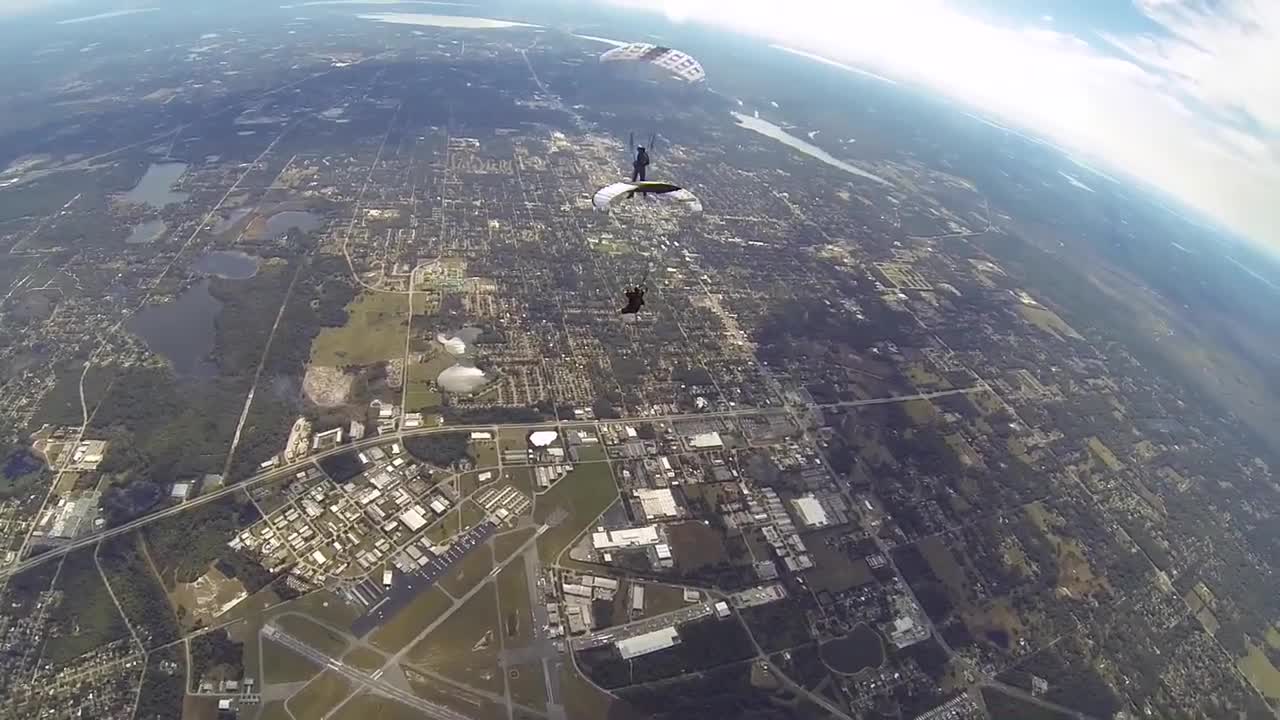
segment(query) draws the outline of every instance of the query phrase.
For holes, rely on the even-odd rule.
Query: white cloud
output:
[[[1280,1],[1259,0],[1134,0],[1159,31],[1141,35],[1106,34],[1103,49],[1046,24],[1002,25],[962,13],[943,0],[840,0],[668,0],[662,8],[670,18],[723,27],[889,77],[931,87],[1005,123],[1043,136],[1088,163],[1125,173],[1151,184],[1273,250],[1280,251],[1280,80]],[[616,5],[653,10],[652,0],[604,0]]]

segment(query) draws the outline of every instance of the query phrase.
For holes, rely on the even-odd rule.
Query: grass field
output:
[[[594,463],[580,465],[552,486],[550,490],[538,497],[535,503],[535,522],[547,523],[553,516],[566,513],[560,522],[543,534],[538,541],[539,553],[543,562],[552,563],[561,553],[580,533],[589,528],[602,511],[618,499],[618,491],[607,463]]]
[[[436,383],[437,376],[455,362],[453,358],[439,348],[438,344],[432,343],[434,351],[422,362],[414,362],[409,365],[407,375],[408,387],[406,401],[406,410],[412,412],[439,408],[442,399]]]
[[[314,677],[321,669],[309,660],[274,642],[267,640],[263,640],[261,649],[264,675],[263,682],[268,683],[282,683],[306,681]]]
[[[1249,654],[1237,660],[1237,668],[1271,701],[1280,700],[1280,672],[1272,664],[1263,648],[1249,640]]]
[[[455,508],[447,512],[443,518],[429,527],[425,533],[426,537],[436,544],[442,544],[461,531],[460,521],[461,515],[459,509]]]
[[[963,607],[967,596],[968,583],[965,570],[948,547],[944,538],[940,536],[931,536],[918,543],[918,547],[933,572],[944,584],[957,607]]]
[[[414,672],[410,669],[405,669],[412,691],[418,696],[430,702],[454,709],[462,715],[479,720],[508,720],[507,708],[478,695],[461,690],[454,686],[426,677]],[[604,717],[602,716],[582,716],[586,717]]]
[[[460,597],[480,582],[486,578],[494,566],[492,551],[486,544],[475,548],[452,569],[438,581],[440,585],[447,592],[455,597]]]
[[[532,631],[533,619],[528,589],[528,581],[524,562],[517,560],[507,565],[495,579],[500,603],[504,648],[509,649],[527,647],[532,640]]]
[[[547,700],[544,671],[541,663],[528,663],[510,668],[508,674],[508,684],[513,700],[518,704],[537,710],[546,712]]]
[[[377,695],[366,693],[358,696],[343,706],[341,710],[333,716],[334,720],[368,720],[376,718],[378,720],[418,720],[422,717],[421,712],[393,700]]]
[[[441,589],[433,587],[417,596],[410,605],[370,634],[369,639],[373,645],[384,651],[391,653],[397,652],[409,642],[424,628],[447,611],[452,606],[452,601]]]
[[[681,523],[666,525],[675,564],[683,571],[690,572],[730,561],[720,532],[697,521],[690,521]]]
[[[1068,338],[1083,340],[1082,336],[1059,316],[1051,310],[1019,304],[1018,310],[1025,320],[1047,333],[1051,334],[1061,340]]]
[[[369,647],[358,646],[353,648],[342,658],[345,663],[366,671],[372,672],[381,669],[387,657]]]
[[[535,534],[535,528],[524,528],[499,535],[492,540],[494,557],[498,562],[502,562],[515,552]]]
[[[686,607],[689,603],[685,602],[683,588],[667,585],[647,583],[644,586],[645,605],[642,617],[649,617],[659,615]]]
[[[1088,450],[1112,472],[1117,472],[1124,468],[1122,464],[1110,449],[1101,440],[1096,437],[1090,437],[1087,442]]]
[[[475,460],[477,467],[493,467],[498,465],[498,454],[496,442],[488,440],[472,440],[468,451]]]
[[[983,687],[981,691],[983,700],[991,720],[1070,720],[1073,716],[1020,698],[991,687]]]
[[[919,390],[927,390],[948,389],[952,386],[945,378],[931,371],[924,362],[915,362],[907,365],[905,374],[913,386]]]
[[[395,358],[403,357],[408,317],[408,302],[406,296],[396,294],[367,292],[360,295],[347,307],[348,319],[344,326],[336,328],[324,328],[312,344],[311,362],[331,366],[366,365]]]
[[[310,646],[332,657],[340,657],[347,649],[347,641],[331,630],[319,624],[300,615],[289,613],[278,616],[274,622],[289,634]]]
[[[937,419],[939,414],[933,403],[926,399],[917,399],[907,401],[903,404],[903,408],[914,424],[921,426],[933,424]]]
[[[355,608],[338,596],[326,590],[321,590],[309,594],[290,602],[286,607],[288,611],[300,613],[311,617],[333,627],[342,628],[348,627],[359,615]]]
[[[473,527],[485,519],[486,515],[484,509],[474,502],[469,499],[460,504],[461,522],[463,527]]]
[[[409,650],[408,657],[410,661],[465,685],[495,693],[503,692],[503,680],[498,663],[500,625],[498,621],[496,589],[491,582],[474,595],[445,622],[440,625]]]
[[[283,701],[273,701],[264,704],[256,720],[295,720],[288,714]]]
[[[321,718],[346,697],[352,689],[349,682],[341,675],[331,670],[326,670],[318,676],[314,678],[301,690],[289,699],[286,703],[287,708],[295,718]]]
[[[860,556],[853,558],[850,554],[835,547],[829,547],[825,541],[827,537],[838,538],[848,530],[842,528],[833,528],[806,535],[803,540],[813,556],[815,567],[804,574],[805,580],[814,591],[827,590],[833,592],[840,592],[873,582],[874,578],[865,559]]]
[[[612,720],[630,720],[641,716],[624,703],[612,696],[599,690],[583,678],[568,662],[562,664],[560,678],[561,696],[568,718],[608,718]]]

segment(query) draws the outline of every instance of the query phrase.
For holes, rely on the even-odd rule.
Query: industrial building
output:
[[[681,641],[676,626],[668,626],[657,630],[627,638],[616,643],[616,647],[623,659],[630,659],[672,647]]]

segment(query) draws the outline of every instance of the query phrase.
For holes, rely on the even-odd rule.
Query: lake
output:
[[[132,203],[163,207],[169,204],[185,201],[189,193],[174,191],[172,188],[185,172],[188,166],[184,163],[173,162],[151,164],[144,175],[134,187],[123,195],[124,199]]]
[[[168,360],[179,375],[203,378],[213,377],[217,371],[216,365],[208,357],[214,348],[215,334],[215,320],[223,305],[209,293],[209,280],[202,280],[170,302],[146,305],[127,321],[130,331],[142,337],[150,349]]]
[[[239,251],[206,251],[194,260],[191,267],[193,271],[205,275],[211,275],[226,279],[237,280],[249,279],[255,276],[258,270],[260,259],[255,256]]]
[[[163,220],[156,219],[143,222],[134,226],[125,241],[128,244],[143,244],[152,242],[159,238],[165,231],[167,227]]]
[[[323,224],[323,218],[315,213],[304,211],[282,211],[271,216],[266,220],[264,233],[266,238],[274,238],[294,228],[306,233],[319,229]]]
[[[792,148],[832,166],[857,176],[891,186],[892,182],[841,160],[815,145],[792,135],[782,128],[766,120],[736,112],[731,112],[738,126],[748,129],[776,140]]]

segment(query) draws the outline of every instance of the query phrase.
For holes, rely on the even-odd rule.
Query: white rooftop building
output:
[[[646,519],[651,520],[677,517],[681,514],[680,509],[670,489],[666,488],[659,489],[642,489],[635,491],[635,497],[640,503]]]
[[[631,548],[644,547],[659,544],[657,526],[649,525],[640,527],[609,531],[599,531],[592,534],[593,547],[599,551],[623,548]]]
[[[690,446],[696,449],[717,449],[723,447],[723,442],[719,432],[708,432],[694,435],[689,438],[689,442]]]
[[[818,499],[811,495],[796,498],[791,501],[793,509],[806,527],[825,527],[831,523],[827,513]]]
[[[618,641],[616,645],[623,659],[630,659],[672,647],[680,642],[679,634],[675,626],[669,626],[660,629]]]
[[[546,447],[550,445],[557,439],[558,435],[557,431],[547,430],[545,431],[536,431],[530,434],[529,439],[530,444],[536,447]]]

